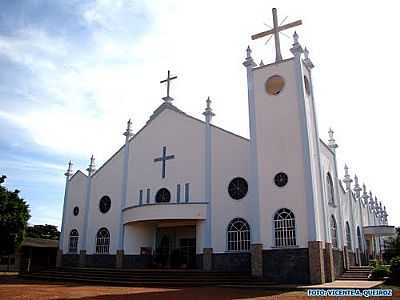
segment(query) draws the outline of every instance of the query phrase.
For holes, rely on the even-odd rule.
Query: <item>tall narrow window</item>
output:
[[[250,247],[250,228],[248,223],[244,219],[240,218],[235,218],[229,223],[227,231],[227,245],[228,251],[235,251],[239,252],[244,251],[249,251]]]
[[[185,201],[186,203],[189,202],[190,188],[190,187],[189,183],[186,183],[185,186]]]
[[[178,204],[179,202],[180,204],[181,190],[181,185],[179,184],[177,184],[177,190],[176,194],[177,200],[176,198]]]
[[[107,228],[102,228],[97,232],[96,241],[96,253],[99,254],[107,254],[109,253],[110,239],[110,234]]]
[[[295,221],[295,217],[292,211],[286,208],[282,208],[275,214],[274,219],[275,244],[276,247],[286,247],[295,246],[296,244]]]
[[[330,204],[334,204],[334,188],[332,178],[329,172],[328,172],[326,176],[326,181],[328,202]]]
[[[357,226],[357,233],[358,243],[358,247],[361,251],[362,249],[362,240],[360,228],[361,227]]]
[[[350,251],[352,249],[352,245],[351,236],[350,227],[348,222],[346,222],[346,232],[347,246]]]
[[[146,203],[149,204],[150,202],[150,189],[148,188],[146,192]]]
[[[140,190],[139,193],[139,205],[142,205],[143,203],[143,190]]]
[[[332,215],[330,219],[330,225],[331,239],[333,249],[338,247],[337,230],[337,226],[336,221],[334,216]]]
[[[77,253],[78,247],[79,234],[77,230],[76,229],[72,229],[74,230],[71,230],[69,238],[69,253]]]

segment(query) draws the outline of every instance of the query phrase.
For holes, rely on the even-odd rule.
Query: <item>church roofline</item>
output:
[[[80,173],[84,176],[87,177],[87,175],[80,170],[77,170],[71,177],[69,180],[71,181],[78,173]]]
[[[323,146],[325,146],[325,148],[331,152],[331,154],[335,156],[335,152],[320,138],[319,139],[320,141]]]
[[[129,143],[131,143],[135,138],[138,135],[159,115],[166,109],[169,109],[185,116],[194,120],[203,123],[201,124],[205,124],[205,122],[197,118],[187,114],[172,104],[168,102],[165,102],[159,106],[153,113],[150,118],[146,123],[144,126],[143,126],[130,138]],[[92,176],[95,177],[103,167],[115,157],[125,146],[125,144],[124,144],[108,159],[98,168]],[[212,124],[211,125],[211,126],[224,132],[231,135],[244,140],[248,142],[250,140],[249,139]],[[81,172],[84,176],[88,176],[79,170],[76,172]]]

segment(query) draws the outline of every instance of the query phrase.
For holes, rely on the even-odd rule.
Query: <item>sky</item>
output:
[[[313,83],[320,137],[327,142],[330,126],[335,132],[339,173],[343,178],[343,166],[347,162],[351,176],[356,175],[388,209],[390,224],[400,226],[400,203],[397,190],[399,161],[399,86],[397,73],[400,69],[397,15],[400,4],[395,1],[384,1],[379,7],[376,1],[192,1],[162,0],[146,1],[112,0],[86,1],[16,0],[0,2],[0,173],[7,175],[6,186],[10,189],[19,189],[23,198],[29,203],[32,217],[30,223],[60,225],[65,182],[64,172],[70,159],[74,164],[74,171],[86,169],[93,153],[98,168],[123,144],[127,119],[132,118],[134,131],[140,129],[165,96],[165,87],[158,82],[165,78],[168,70],[179,77],[171,83],[171,94],[177,107],[189,114],[202,119],[206,98],[210,96],[215,114],[213,123],[248,138],[248,118],[246,72],[242,64],[247,46],[252,47],[255,61],[274,62],[274,41],[265,44],[266,39],[251,41],[250,35],[269,29],[267,25],[272,24],[271,8],[277,7],[279,19],[289,23],[301,18],[304,24],[297,28],[300,43],[308,48],[314,65]],[[281,37],[282,56],[290,57],[293,30],[288,30]]]

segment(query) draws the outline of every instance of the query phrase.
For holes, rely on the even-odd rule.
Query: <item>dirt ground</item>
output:
[[[17,278],[11,278],[5,279],[4,277],[0,279],[0,299],[9,300],[37,300],[60,299],[103,300],[123,300],[132,299],[136,300],[147,299],[180,300],[187,299],[191,300],[206,299],[272,299],[319,299],[316,297],[309,298],[301,291],[292,292],[272,291],[250,289],[218,288],[214,287],[190,288],[153,288],[102,286],[77,284],[73,283],[59,283],[32,281],[28,281]],[[397,289],[395,299],[400,299],[400,290]],[[342,297],[334,299],[346,299]]]

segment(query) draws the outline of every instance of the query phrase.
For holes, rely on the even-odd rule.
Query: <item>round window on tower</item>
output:
[[[310,95],[311,94],[310,85],[308,78],[305,76],[304,77],[304,82],[305,88],[307,95]]]
[[[272,75],[274,76],[269,77],[265,84],[266,92],[271,95],[276,95],[280,94],[283,89],[285,84],[284,80],[281,76],[277,75]]]

